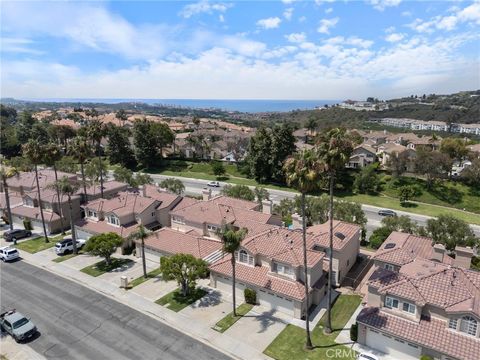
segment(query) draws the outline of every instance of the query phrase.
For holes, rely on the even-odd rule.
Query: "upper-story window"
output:
[[[471,335],[475,336],[477,331],[477,320],[470,316],[465,316],[461,318],[460,327],[460,331],[469,335]]]
[[[207,224],[207,228],[209,232],[210,231],[214,232],[218,231],[218,227],[214,225]]]
[[[91,218],[98,219],[98,215],[96,211],[88,209],[87,212],[87,217]]]
[[[172,216],[172,222],[180,224],[185,224],[185,222],[183,218],[176,216]]]
[[[394,271],[394,266],[391,264],[385,264],[385,269],[392,271]]]
[[[391,297],[387,296],[385,300],[385,306],[389,308],[393,308],[398,309],[399,305],[399,301],[398,300]]]
[[[273,271],[279,274],[288,275],[286,276],[291,276],[293,275],[293,271],[292,267],[284,264],[277,263],[273,263]]]
[[[403,302],[403,311],[413,314],[415,314],[416,310],[416,309],[415,305],[407,302]]]
[[[33,199],[26,197],[28,198],[24,198],[24,205],[30,207],[34,207],[34,203]]]
[[[235,256],[238,262],[244,263],[253,266],[254,264],[254,257],[246,252],[244,249],[241,250],[235,253]]]
[[[458,323],[457,319],[450,318],[448,326],[451,330],[452,329],[456,330],[457,328],[457,323]]]
[[[114,225],[119,226],[120,226],[120,221],[118,217],[112,214],[107,217],[107,222]]]

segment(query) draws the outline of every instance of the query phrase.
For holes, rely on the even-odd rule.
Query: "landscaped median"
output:
[[[47,244],[45,241],[45,237],[41,236],[28,240],[17,243],[16,248],[27,252],[33,254],[41,251],[46,250],[54,246],[58,242],[62,240],[68,233],[66,234],[61,234],[54,237],[48,237],[49,241]]]
[[[186,296],[182,296],[181,289],[177,289],[165,295],[154,303],[164,306],[173,311],[178,312],[200,299],[207,294],[206,290],[199,288],[194,288],[196,289],[190,291],[190,293]]]
[[[109,265],[103,260],[92,265],[86,267],[80,270],[82,272],[94,277],[97,277],[103,274],[124,266],[133,263],[133,260],[127,259],[111,258]]]
[[[329,335],[323,334],[323,325],[326,320],[326,313],[319,323],[311,332],[311,337],[314,349],[309,351],[304,349],[305,339],[305,330],[299,327],[292,325],[288,325],[267,348],[263,353],[277,360],[303,359],[316,360],[323,360],[331,358],[346,360],[353,360],[356,356],[356,352],[349,347],[336,343],[335,339],[340,332],[351,317],[361,302],[361,297],[356,295],[340,295],[336,301],[332,308],[332,326],[333,332]]]
[[[129,289],[137,286],[149,280],[155,278],[159,276],[161,272],[161,269],[159,268],[156,269],[151,271],[147,273],[147,278],[145,278],[142,274],[142,276],[135,279],[130,282],[129,281],[128,287]]]
[[[245,304],[242,304],[236,308],[236,316],[234,316],[232,312],[216,323],[216,325],[212,328],[215,330],[222,333],[226,331],[228,329],[234,324],[241,318],[249,312],[253,307],[253,305],[244,303]]]

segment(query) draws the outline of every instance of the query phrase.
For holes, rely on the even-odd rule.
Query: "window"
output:
[[[453,318],[449,320],[449,322],[448,326],[451,330],[452,329],[456,330],[457,328],[457,323],[458,323],[457,319],[453,319]]]
[[[155,216],[155,212],[152,212],[151,215],[153,218]]]
[[[172,216],[172,222],[180,224],[185,224],[185,222],[183,218],[175,216]]]
[[[216,232],[218,229],[218,227],[213,225],[207,224],[207,229],[210,231]]]
[[[279,274],[281,274],[289,276],[293,275],[293,270],[291,266],[286,265],[278,263],[273,263],[273,271]]]
[[[108,223],[118,226],[120,226],[120,222],[119,218],[112,214],[113,215],[109,215],[107,218]]]
[[[385,264],[385,269],[392,271],[394,271],[394,266],[390,264]]]
[[[388,308],[396,308],[398,309],[399,304],[398,300],[391,297],[387,296],[385,302],[385,306]]]
[[[416,309],[415,305],[407,302],[404,302],[403,305],[403,311],[413,314],[415,314],[416,310]]]
[[[237,261],[250,265],[254,266],[254,258],[244,250],[240,250],[236,255]]]
[[[92,218],[96,218],[96,219],[98,218],[97,213],[98,212],[88,209],[87,214],[88,217]]]
[[[30,198],[24,198],[24,202],[25,206],[32,207],[34,207],[34,203],[32,199]]]
[[[477,331],[477,321],[472,317],[468,316],[464,316],[461,320],[460,325],[460,331],[469,335],[471,335],[475,336]]]

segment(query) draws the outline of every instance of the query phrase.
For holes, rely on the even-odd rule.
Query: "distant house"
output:
[[[377,161],[377,157],[375,148],[367,144],[361,144],[354,149],[346,166],[348,168],[356,169],[365,167]]]

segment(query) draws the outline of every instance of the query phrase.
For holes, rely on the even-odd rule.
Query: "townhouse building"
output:
[[[351,168],[356,169],[365,167],[377,161],[376,149],[372,146],[366,143],[364,143],[356,147],[355,147],[346,166],[347,168]]]
[[[417,359],[422,355],[428,355],[435,359],[448,360],[477,360],[480,352],[480,273],[469,269],[473,253],[472,249],[459,247],[455,249],[455,258],[449,256],[442,244],[432,245],[432,239],[397,232],[393,232],[373,257],[375,269],[369,279],[365,306],[357,317],[358,329],[358,342],[400,359]]]

